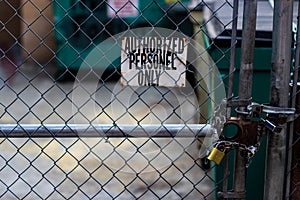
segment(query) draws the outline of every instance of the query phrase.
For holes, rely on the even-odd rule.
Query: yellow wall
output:
[[[24,58],[27,62],[33,59],[41,63],[49,61],[53,57],[55,49],[54,31],[52,23],[53,21],[53,10],[51,1],[45,0],[29,0],[31,1],[23,0],[19,1],[13,0],[6,1],[0,1],[0,28],[0,48],[6,48],[11,45],[19,41],[23,47],[22,54]]]
[[[21,14],[24,20],[21,24],[21,35],[22,33],[21,42],[25,49],[22,54],[25,59],[29,57],[34,59],[40,63],[47,62],[54,56],[55,49],[54,28],[53,23],[52,25],[53,19],[53,9],[51,1],[45,0],[31,0],[29,1],[25,0],[21,0],[21,4],[23,5],[21,9]]]

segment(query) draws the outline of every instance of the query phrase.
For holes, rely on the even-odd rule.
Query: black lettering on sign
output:
[[[144,37],[140,38],[136,37],[126,37],[123,46],[125,53],[127,56],[127,69],[132,70],[135,75],[135,80],[137,84],[141,86],[160,85],[160,82],[162,74],[176,74],[176,72],[169,73],[168,71],[172,71],[181,70],[181,67],[176,66],[175,61],[178,60],[178,54],[184,54],[186,58],[186,52],[184,52],[185,48],[185,42],[183,38],[171,37]],[[179,79],[174,77],[174,81],[175,80]],[[182,74],[182,71],[177,73]],[[178,61],[176,62],[178,65]]]
[[[135,57],[134,53],[129,53],[127,57],[129,57],[129,69],[132,69],[132,63],[134,63]]]
[[[144,86],[159,85],[160,75],[161,75],[161,71],[157,70],[140,70],[138,73],[138,82],[139,86]]]

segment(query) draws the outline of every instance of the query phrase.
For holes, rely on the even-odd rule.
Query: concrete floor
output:
[[[0,198],[7,199],[23,198],[28,199],[60,199],[64,198],[77,199],[137,199],[213,199],[214,182],[211,171],[206,172],[202,170],[199,164],[199,143],[193,139],[181,138],[170,139],[132,138],[40,138],[36,139],[26,138],[12,139],[14,138],[1,139],[0,146]],[[117,81],[103,84],[96,84],[92,81],[87,81],[78,85],[73,82],[57,83],[52,78],[55,73],[55,66],[51,65],[44,68],[31,64],[24,64],[10,82],[1,82],[0,97],[1,101],[0,112],[0,124],[80,124],[84,123],[105,124],[134,124],[138,121],[142,124],[173,123],[173,124],[184,123],[190,124],[197,123],[199,117],[196,110],[197,106],[195,97],[189,94],[189,89],[174,89],[170,91],[165,88],[139,88],[123,87]],[[2,69],[2,80],[10,76]],[[96,87],[95,95],[87,94]]]

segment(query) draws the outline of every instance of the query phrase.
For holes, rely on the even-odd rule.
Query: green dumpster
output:
[[[110,51],[111,46],[117,46],[117,44],[111,44],[104,46],[99,45],[104,40],[118,33],[131,29],[150,26],[167,28],[175,30],[178,28],[184,33],[188,35],[193,35],[193,27],[187,16],[189,14],[187,7],[188,0],[183,1],[179,4],[172,3],[172,1],[164,0],[153,1],[149,0],[143,0],[124,1],[125,5],[117,4],[123,1],[117,1],[111,0],[98,2],[98,0],[55,0],[53,3],[54,10],[55,36],[57,43],[56,53],[57,57],[56,65],[60,71],[73,70],[78,70],[82,65],[85,58],[93,48],[97,47],[104,51]],[[114,69],[118,69],[121,60],[107,61],[109,63],[102,63],[97,67],[102,68],[107,67],[107,64]]]

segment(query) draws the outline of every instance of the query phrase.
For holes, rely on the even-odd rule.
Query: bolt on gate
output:
[[[241,16],[248,32],[242,35],[241,81],[246,68],[250,74],[246,86],[250,84],[251,72],[247,59],[253,62],[255,24],[248,16],[256,17],[256,1],[220,0],[184,0],[180,1],[166,0],[147,1],[135,0],[109,0],[105,1],[87,0],[55,0],[49,1],[27,0],[16,1],[2,0],[0,4],[0,47],[1,51],[0,66],[0,136],[0,198],[5,199],[191,199],[250,198],[246,194],[246,165],[254,157],[253,166],[257,162],[254,155],[258,149],[260,136],[259,127],[263,131],[268,128],[273,132],[281,130],[267,115],[283,112],[275,107],[251,103],[251,93],[239,92],[240,99],[234,98],[234,76],[238,63],[241,23]],[[232,132],[230,126],[255,135],[255,139],[242,136],[227,136],[225,128]],[[226,157],[220,166],[211,161],[223,160],[212,155],[214,151]],[[232,148],[236,153],[235,172],[232,168]],[[265,117],[259,123],[253,120],[253,115]],[[283,108],[287,115],[293,115],[293,109]],[[230,117],[234,107],[239,118]],[[224,44],[217,42],[226,38],[231,42]],[[249,123],[258,129],[250,130]],[[258,11],[261,4],[267,2],[258,2]],[[226,99],[225,88],[228,94]]]

